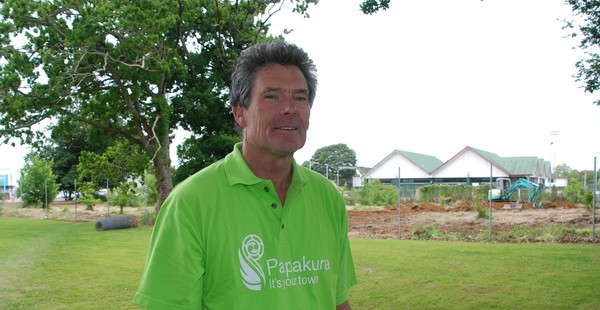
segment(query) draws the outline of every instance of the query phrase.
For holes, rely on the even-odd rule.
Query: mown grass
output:
[[[569,309],[600,309],[600,244],[517,244],[351,239],[359,284],[350,290],[350,299],[353,309]],[[97,232],[93,223],[75,223],[29,219],[0,217],[0,309],[140,309],[131,302],[142,271],[150,231],[148,227]]]
[[[93,222],[79,223],[0,217],[0,309],[139,309],[131,303],[144,263],[144,258],[150,234],[149,228],[104,231],[100,232],[96,231]]]
[[[600,246],[592,244],[524,244],[415,241],[376,240],[354,239],[352,243],[356,267],[360,284],[351,290],[351,301],[356,309],[600,309]]]

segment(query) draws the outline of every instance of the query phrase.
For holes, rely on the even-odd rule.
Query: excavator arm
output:
[[[533,192],[531,194],[529,197],[527,202],[530,202],[534,200],[537,196],[538,195],[540,186],[537,184],[530,181],[526,179],[519,179],[509,188],[501,198],[503,200],[509,200],[510,198],[514,193],[516,191],[520,188],[524,188],[529,189]]]

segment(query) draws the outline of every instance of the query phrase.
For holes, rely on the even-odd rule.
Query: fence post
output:
[[[597,197],[596,199],[597,185],[597,167],[596,165],[597,159],[595,155],[594,160],[594,175],[593,190],[593,194],[592,215],[592,238],[594,241],[595,237],[595,215],[596,205]]]
[[[401,224],[402,216],[401,211],[402,213],[401,200],[401,180],[400,167],[398,167],[398,202],[397,206],[398,212],[398,239],[402,240],[402,232],[401,228],[402,228]]]
[[[492,237],[492,197],[491,193],[492,187],[493,169],[493,165],[490,161],[490,181],[489,179],[490,184],[490,188],[488,192],[489,206],[489,241],[491,241]]]

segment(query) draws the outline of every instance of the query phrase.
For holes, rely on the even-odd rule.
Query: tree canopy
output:
[[[328,176],[329,179],[334,180],[337,178],[337,174],[339,171],[340,184],[349,183],[354,173],[354,169],[350,169],[349,167],[356,167],[356,153],[345,144],[335,144],[317,149],[309,161],[302,164],[324,175]]]
[[[360,7],[361,11],[365,14],[371,15],[381,10],[385,10],[389,9],[389,6],[390,0],[364,0],[360,5]]]
[[[587,55],[576,63],[576,67],[578,72],[575,76],[576,81],[583,83],[583,87],[586,92],[593,93],[600,89],[600,53],[597,52],[600,45],[600,0],[567,0],[566,3],[571,5],[575,20],[567,21],[566,28],[574,29],[572,36],[580,38],[579,48]],[[593,102],[597,105],[600,105],[600,99]]]
[[[173,130],[180,127],[191,131],[197,140],[232,140],[233,131],[222,133],[223,126],[232,125],[227,104],[227,87],[234,62],[241,50],[254,43],[268,38],[269,17],[289,6],[303,14],[314,0],[265,1],[146,0],[138,1],[119,0],[111,1],[55,1],[5,0],[0,7],[0,134],[5,143],[14,136],[28,145],[41,141],[41,131],[34,130],[36,124],[50,124],[50,131],[66,120],[79,122],[82,126],[93,127],[99,135],[124,139],[143,150],[154,167],[161,201],[165,200],[172,187],[170,148]]]

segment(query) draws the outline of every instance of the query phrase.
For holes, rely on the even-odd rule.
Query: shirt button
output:
[[[271,206],[273,209],[277,208],[277,204],[276,203],[272,203]]]
[[[281,226],[281,229],[284,229],[285,225],[283,223]]]
[[[269,192],[270,191],[269,187],[265,187],[262,189],[266,192]]]

